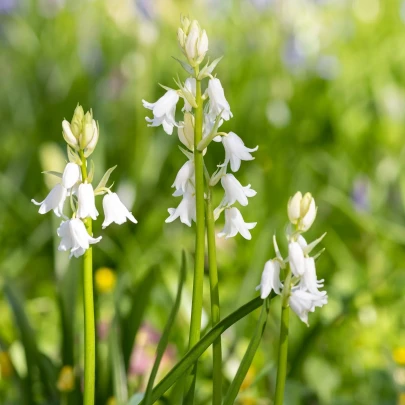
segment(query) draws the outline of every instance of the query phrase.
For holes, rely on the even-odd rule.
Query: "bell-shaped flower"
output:
[[[221,205],[226,206],[234,204],[237,200],[242,206],[248,205],[248,197],[256,196],[257,192],[251,188],[250,184],[244,188],[241,184],[235,177],[233,174],[225,174],[221,179],[221,184],[225,191],[225,195],[221,204]]]
[[[193,187],[188,183],[181,202],[180,203],[177,208],[169,208],[168,211],[170,215],[165,221],[167,223],[173,222],[175,219],[180,218],[180,221],[188,226],[191,226],[191,221],[196,221],[196,205],[195,192]]]
[[[292,273],[296,276],[301,276],[304,274],[305,270],[305,259],[303,251],[299,243],[297,242],[290,242],[288,247],[290,268],[291,268]]]
[[[90,183],[83,183],[79,185],[78,192],[78,207],[77,214],[78,218],[84,218],[91,217],[94,221],[99,214],[96,208],[95,203],[95,199],[93,187]]]
[[[121,201],[116,193],[107,193],[103,199],[103,207],[105,218],[102,226],[103,230],[113,222],[119,225],[125,223],[129,219],[132,223],[137,223],[137,221],[133,215],[125,206]]]
[[[308,327],[308,312],[314,312],[316,307],[321,307],[326,304],[327,304],[328,300],[327,293],[325,292],[320,293],[319,295],[304,291],[298,288],[293,288],[290,295],[289,303],[291,308]]]
[[[81,219],[76,218],[70,219],[72,220],[63,221],[57,230],[57,234],[62,239],[57,250],[62,251],[66,251],[71,250],[70,258],[73,256],[78,257],[84,254],[87,249],[88,249],[90,244],[94,244],[100,241],[103,237],[94,238],[88,234],[84,224]]]
[[[178,173],[172,186],[177,190],[175,191],[181,191],[181,194],[176,193],[176,195],[181,195],[185,193],[187,189],[190,179],[194,183],[193,178],[194,180],[194,162],[190,160],[189,160],[181,167]]]
[[[144,100],[142,100],[144,107],[153,111],[154,118],[145,117],[147,121],[151,124],[147,126],[155,127],[163,124],[164,129],[167,134],[171,135],[173,131],[173,127],[178,125],[175,121],[175,112],[177,103],[179,99],[178,93],[174,90],[170,89],[157,101],[154,103],[150,103]]]
[[[47,196],[42,202],[38,202],[34,199],[30,200],[36,205],[40,205],[39,212],[40,214],[44,214],[52,210],[53,210],[55,214],[59,217],[64,216],[63,212],[63,208],[64,204],[67,194],[67,189],[61,184],[56,184],[52,189]]]
[[[237,208],[233,207],[231,208],[225,209],[225,224],[223,229],[219,234],[218,232],[218,237],[222,237],[225,236],[225,239],[236,236],[239,232],[245,239],[249,240],[252,238],[249,230],[254,228],[257,223],[245,223],[243,218],[240,212]]]
[[[280,281],[280,263],[276,260],[270,260],[266,262],[261,278],[261,282],[260,285],[256,287],[256,291],[260,289],[261,293],[261,298],[264,299],[268,297],[273,290],[274,290],[276,294],[280,294],[280,288],[282,288],[282,285]]]
[[[305,257],[305,271],[301,278],[299,285],[301,289],[309,292],[316,295],[324,294],[318,290],[324,286],[324,279],[318,281],[316,271],[315,262],[314,258],[310,257]]]
[[[233,132],[229,132],[227,136],[222,136],[222,141],[225,151],[225,159],[224,166],[230,162],[231,169],[234,173],[239,170],[242,160],[249,161],[254,159],[250,153],[258,150],[258,146],[252,149],[247,148],[241,138]]]
[[[196,95],[196,79],[194,78],[187,78],[185,81],[184,86],[186,91],[188,91],[195,99]],[[191,104],[188,102],[186,97],[184,97],[184,106],[182,110],[182,111],[191,112],[192,108]]]
[[[215,120],[218,115],[221,115],[221,118],[227,121],[233,116],[228,102],[225,97],[223,88],[219,79],[213,78],[209,80],[207,91],[209,98],[209,106],[208,115]]]
[[[71,189],[80,179],[80,169],[79,165],[75,163],[69,162],[66,166],[63,173],[62,178],[62,185],[67,189]]]

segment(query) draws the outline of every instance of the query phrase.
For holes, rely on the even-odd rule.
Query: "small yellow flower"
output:
[[[116,283],[116,276],[112,269],[105,267],[101,267],[96,271],[95,276],[95,284],[97,289],[99,293],[107,293],[111,292],[114,288]]]
[[[242,383],[241,387],[241,391],[246,390],[252,383],[256,374],[255,369],[253,366],[251,366],[248,371]]]
[[[0,374],[2,378],[6,378],[10,377],[13,373],[13,368],[9,354],[5,351],[0,351]]]
[[[59,377],[57,383],[57,387],[59,391],[64,392],[69,392],[73,390],[74,389],[75,381],[74,371],[72,367],[70,366],[63,366],[60,372]]]
[[[393,358],[396,363],[400,365],[405,365],[405,347],[398,347],[400,348],[396,348],[393,352]]]
[[[114,397],[110,397],[107,401],[106,405],[116,405],[117,403],[116,399]]]
[[[400,393],[398,397],[398,401],[397,404],[400,405],[405,405],[405,393],[401,392],[403,393]]]

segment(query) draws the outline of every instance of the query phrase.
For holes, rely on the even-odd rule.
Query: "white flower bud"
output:
[[[62,130],[63,137],[67,144],[71,146],[75,149],[77,150],[78,148],[78,141],[76,137],[74,135],[71,129],[70,123],[66,120],[63,120],[62,125]]]
[[[296,224],[300,218],[301,206],[302,195],[299,191],[292,197],[291,197],[288,203],[288,207],[287,212],[288,210],[288,216],[291,223]]]
[[[184,115],[184,122],[181,122],[179,127],[178,128],[178,135],[179,139],[189,150],[193,151],[194,147],[194,118],[193,114],[186,112]]]
[[[86,158],[89,157],[94,150],[97,145],[99,138],[99,129],[98,125],[94,119],[92,121],[93,132],[93,136],[90,141],[87,145],[84,152],[84,155]]]
[[[92,139],[94,134],[94,130],[92,114],[89,112],[87,112],[84,117],[82,131],[80,138],[80,145],[81,149],[85,149]]]
[[[204,58],[208,50],[208,47],[209,43],[207,34],[205,30],[203,30],[200,34],[197,45],[197,51],[198,57],[196,63],[200,64]]]
[[[178,28],[177,36],[178,38],[179,44],[181,48],[184,48],[186,39],[186,36],[184,32],[181,28]]]
[[[79,139],[82,129],[82,123],[84,116],[84,111],[81,105],[78,105],[75,109],[73,117],[71,123],[70,127],[72,132],[77,139]]]
[[[299,229],[302,231],[307,231],[312,225],[316,217],[317,209],[315,204],[315,200],[311,197],[311,201],[310,202],[309,207],[305,215],[302,219],[300,223]]]
[[[200,28],[198,23],[195,19],[191,24],[189,34],[188,32],[187,38],[185,44],[185,49],[186,55],[190,62],[193,62],[197,55],[197,44],[199,37],[200,32]]]

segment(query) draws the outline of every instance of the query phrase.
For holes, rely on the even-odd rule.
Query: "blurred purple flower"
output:
[[[337,57],[332,55],[321,55],[318,59],[316,66],[317,73],[322,79],[327,80],[331,80],[335,79],[338,75],[340,70],[339,61]]]
[[[358,211],[362,211],[364,212],[369,211],[370,207],[370,203],[369,192],[370,182],[366,176],[359,176],[354,180],[351,194],[351,198],[355,209]]]
[[[306,57],[304,49],[302,45],[296,35],[292,34],[286,41],[284,45],[283,53],[282,55],[283,61],[287,68],[294,71],[297,70],[301,70],[304,66],[306,61]]]
[[[17,1],[15,0],[0,0],[0,14],[5,14],[9,13],[15,9],[17,5]]]

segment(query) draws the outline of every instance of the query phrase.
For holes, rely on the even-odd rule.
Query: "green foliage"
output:
[[[81,279],[79,262],[57,251],[57,221],[49,215],[40,217],[30,199],[43,199],[54,177],[39,172],[63,169],[61,123],[80,102],[87,109],[92,108],[100,123],[100,140],[94,158],[96,184],[108,168],[118,163],[114,176],[119,195],[126,197],[139,224],[109,227],[94,251],[95,268],[112,267],[118,278],[114,293],[97,293],[99,344],[98,381],[103,382],[97,403],[105,404],[117,389],[108,350],[109,340],[101,331],[104,326],[119,325],[114,350],[122,350],[113,360],[128,380],[128,397],[145,390],[158,341],[175,299],[181,249],[194,252],[193,232],[179,224],[164,224],[168,209],[178,202],[171,196],[171,185],[184,157],[176,147],[176,135],[166,136],[160,128],[147,128],[140,99],[153,101],[163,94],[157,83],[171,86],[175,67],[183,81],[187,74],[171,57],[182,57],[175,40],[180,13],[197,16],[209,34],[212,58],[225,56],[217,67],[234,117],[220,128],[240,134],[250,148],[259,145],[254,162],[242,168],[237,177],[244,184],[249,182],[258,193],[246,209],[245,220],[258,222],[249,242],[239,238],[217,241],[222,313],[231,313],[255,296],[264,262],[274,255],[271,235],[285,226],[287,198],[298,190],[311,192],[319,205],[318,218],[310,234],[312,240],[327,232],[323,245],[327,249],[317,263],[319,275],[323,278],[331,300],[318,314],[311,314],[309,329],[292,315],[287,404],[392,404],[404,389],[403,364],[393,360],[393,350],[405,346],[404,287],[404,183],[405,68],[404,24],[400,1],[321,2],[308,0],[280,9],[277,2],[239,0],[193,5],[184,1],[163,2],[133,1],[52,2],[29,0],[0,5],[2,87],[0,91],[1,158],[0,163],[0,284],[6,286],[0,300],[0,347],[9,355],[14,369],[9,376],[1,367],[0,404],[45,404],[58,397],[55,386],[61,366],[75,362],[76,383],[69,404],[80,403],[80,381],[82,373],[82,350]],[[278,298],[272,304],[262,342],[243,383],[237,402],[241,404],[268,402],[274,389],[276,348],[280,314]],[[182,300],[156,380],[160,388],[186,351],[192,278],[188,276]],[[224,389],[228,388],[244,355],[258,319],[254,313],[224,333]],[[202,352],[197,398],[208,403],[211,386],[210,352]],[[215,144],[207,163],[212,173],[223,152]],[[209,296],[204,296],[205,318],[209,312]],[[214,203],[220,202],[222,195],[214,195]],[[142,349],[131,359],[134,347]],[[281,251],[286,248],[279,237]]]

